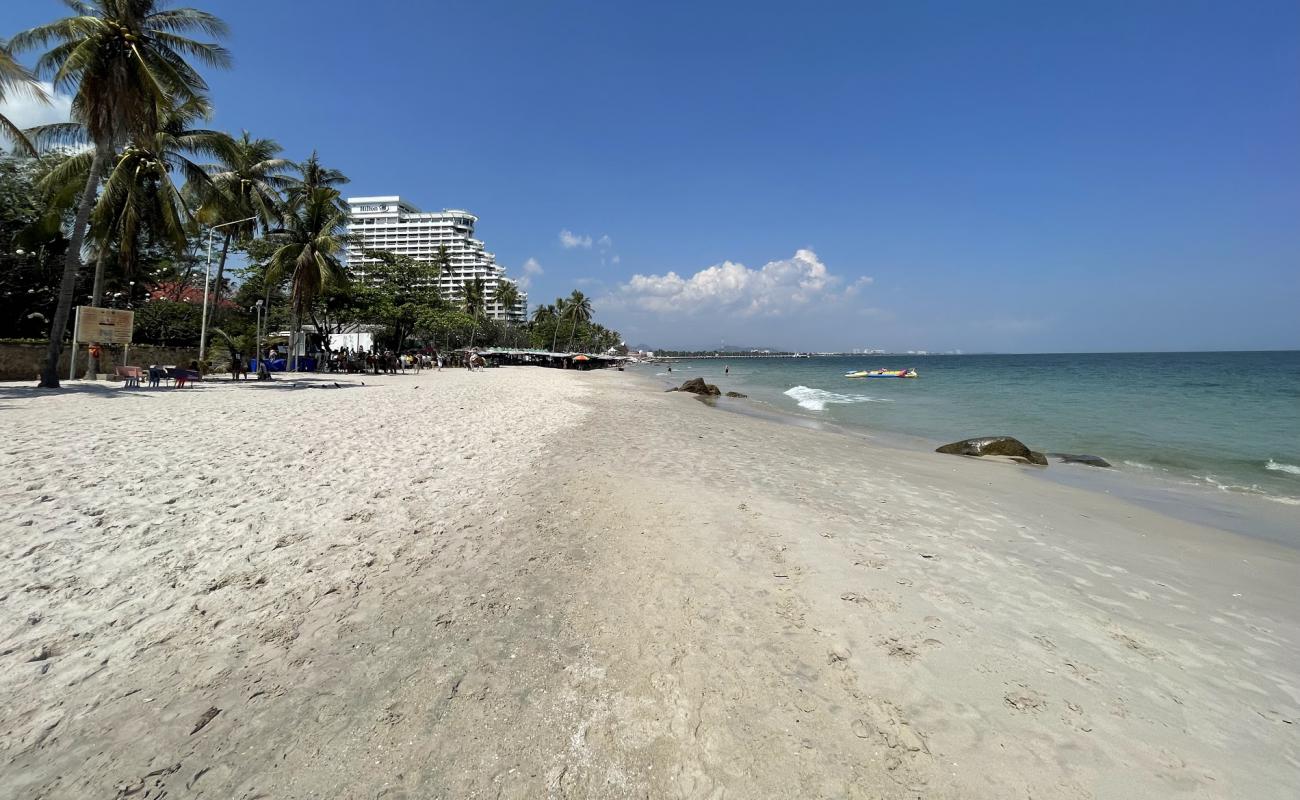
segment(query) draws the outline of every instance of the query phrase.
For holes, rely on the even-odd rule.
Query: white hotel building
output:
[[[514,309],[507,309],[496,302],[498,282],[507,279],[504,268],[496,263],[494,255],[486,250],[483,242],[472,237],[477,217],[464,210],[445,210],[438,212],[423,212],[398,196],[348,197],[350,212],[349,233],[360,238],[361,246],[349,246],[347,262],[349,269],[363,275],[368,265],[378,261],[365,255],[365,250],[384,250],[422,260],[433,260],[445,246],[451,267],[440,274],[438,289],[444,298],[453,299],[463,297],[462,285],[478,277],[485,281],[486,314],[495,320],[523,319],[527,312],[527,294],[521,290],[519,303]]]

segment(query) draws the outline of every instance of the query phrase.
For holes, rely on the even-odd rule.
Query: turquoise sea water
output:
[[[747,393],[753,401],[781,411],[881,432],[905,434],[938,444],[979,435],[1010,434],[1039,451],[1094,454],[1109,460],[1118,471],[1300,507],[1300,351],[1285,352],[1070,354],[929,356],[846,356],[805,358],[697,360],[673,363],[671,376],[663,363],[649,367],[665,384],[700,376],[724,389]],[[917,380],[845,378],[844,374],[856,369],[918,369]]]

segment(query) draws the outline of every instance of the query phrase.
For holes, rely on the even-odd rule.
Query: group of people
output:
[[[394,374],[411,370],[417,373],[425,369],[442,369],[444,365],[444,357],[439,351],[395,353],[391,350],[377,351],[351,350],[343,348],[332,353],[323,354],[318,363],[324,363],[328,372],[365,372]]]

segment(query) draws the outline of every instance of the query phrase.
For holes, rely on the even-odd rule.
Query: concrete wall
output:
[[[28,344],[0,343],[0,381],[36,381],[45,359],[46,344]],[[167,365],[188,365],[190,361],[197,358],[197,347],[183,348],[169,348],[146,345],[133,345],[129,348],[128,359],[130,365],[145,366],[156,363]],[[121,364],[122,347],[104,347],[101,354],[99,372],[111,374],[116,366]],[[86,347],[82,344],[78,349],[78,369],[75,377],[79,379],[83,376],[88,355]],[[61,379],[67,379],[70,355],[70,347],[65,346],[61,355],[60,374]],[[210,355],[215,356],[214,365],[221,370],[227,366],[228,356],[224,348]]]

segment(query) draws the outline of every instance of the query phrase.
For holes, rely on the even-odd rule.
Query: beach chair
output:
[[[124,386],[127,388],[139,388],[142,375],[142,370],[140,367],[126,366],[117,366],[115,369],[115,374],[124,380]]]

